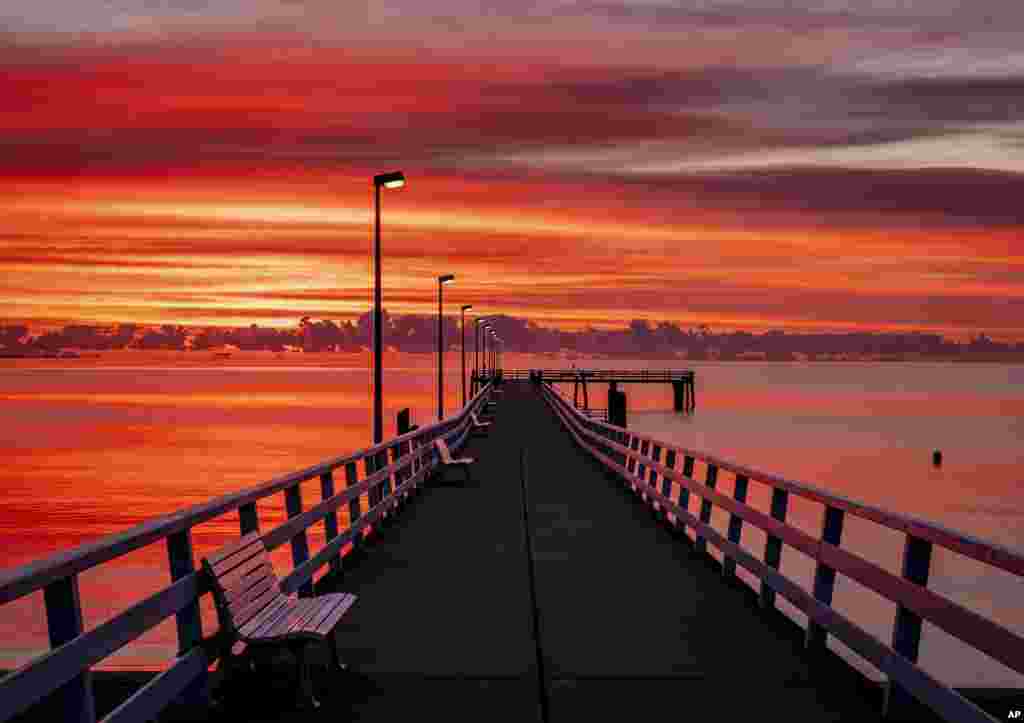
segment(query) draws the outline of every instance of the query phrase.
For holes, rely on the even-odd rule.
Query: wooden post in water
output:
[[[681,380],[672,381],[674,406],[674,411],[679,412],[684,410],[686,402],[686,386],[685,381]]]
[[[821,542],[835,546],[840,546],[845,511],[831,506],[826,506],[822,525]],[[831,607],[835,580],[835,570],[819,561],[816,565],[814,584],[814,595],[817,600]],[[826,630],[809,618],[805,638],[805,648],[810,652],[819,652],[825,649],[827,638]]]
[[[892,639],[892,646],[894,650],[912,663],[916,663],[918,658],[922,625],[921,617],[899,604],[896,614]],[[906,536],[902,564],[902,577],[913,584],[925,587],[928,581],[932,551],[932,543],[909,534]],[[899,717],[902,711],[912,711],[917,704],[914,698],[904,689],[890,679],[886,684],[883,711],[883,718]]]
[[[764,564],[778,571],[780,565],[782,545],[781,539],[768,534],[766,539],[764,555]],[[788,502],[788,491],[780,488],[773,488],[770,512],[772,518],[784,523],[786,518]],[[762,608],[768,609],[774,607],[775,599],[775,591],[762,580],[761,584],[759,601]]]
[[[71,575],[48,584],[44,589],[44,601],[50,645],[53,650],[79,636],[84,630],[79,588],[77,575]],[[57,700],[56,710],[61,711],[61,720],[76,723],[95,723],[96,717],[92,686],[92,672],[84,670],[50,695]]]
[[[712,506],[711,500],[706,498],[702,498],[699,519],[704,524],[710,525]],[[717,481],[717,476],[718,468],[714,465],[708,465],[707,469],[705,485],[713,490]],[[706,539],[697,531],[695,541],[695,547],[699,553],[706,553]]]
[[[291,544],[293,563],[293,569],[308,561],[309,557],[307,530],[304,528],[291,539]],[[301,486],[297,483],[285,490],[285,502],[287,518],[292,518],[300,514],[302,511]],[[312,578],[301,585],[297,590],[298,596],[304,598],[313,596]]]

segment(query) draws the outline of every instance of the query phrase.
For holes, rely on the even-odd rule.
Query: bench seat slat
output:
[[[290,602],[289,598],[283,595],[270,603],[265,608],[243,625],[236,626],[237,634],[242,638],[247,639],[253,636],[258,636],[261,630],[269,626],[275,619],[286,611]]]
[[[290,600],[286,611],[264,630],[259,633],[260,639],[281,637],[284,633],[288,632],[297,620],[304,614],[309,614],[308,608],[304,605],[305,599]]]
[[[352,594],[341,594],[342,598],[337,607],[317,624],[315,632],[322,635],[329,635],[340,619],[356,601],[356,596]]]
[[[312,632],[317,632],[323,620],[330,616],[334,611],[344,600],[344,594],[332,594],[323,596],[324,602],[317,614],[308,620],[305,627]]]

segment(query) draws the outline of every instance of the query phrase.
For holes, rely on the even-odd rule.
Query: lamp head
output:
[[[471,304],[466,304],[468,305],[462,305],[460,309],[464,312],[473,308]]]
[[[406,182],[404,175],[401,171],[395,171],[386,173],[375,175],[373,181],[375,186],[382,186],[389,189],[400,188],[404,186]]]
[[[452,282],[455,278],[453,274],[447,274],[438,276],[438,282],[441,284],[447,284]]]

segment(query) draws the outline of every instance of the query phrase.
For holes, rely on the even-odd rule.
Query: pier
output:
[[[922,621],[929,622],[1017,672],[1024,673],[1024,638],[927,588],[932,549],[937,545],[1024,578],[1024,556],[917,518],[900,515],[594,419],[551,384],[573,380],[570,369],[484,378],[470,401],[453,416],[368,448],[156,520],[22,567],[0,572],[0,605],[43,590],[52,650],[0,679],[0,721],[69,720],[81,723],[162,720],[392,720],[414,716],[447,721],[576,721],[694,715],[697,720],[763,720],[770,710],[789,720],[840,721],[922,720],[988,723],[1006,719],[1005,705],[975,700],[931,677],[918,663]],[[272,666],[233,685],[207,668],[226,653],[219,630],[203,629],[198,606],[211,589],[192,553],[190,528],[218,517],[233,519],[241,535],[259,531],[267,548],[290,547],[293,568],[278,571],[284,591],[304,598],[326,592],[353,592],[359,598],[335,633],[348,672],[313,672],[320,710],[306,713],[289,706],[295,683],[288,665]],[[153,542],[167,545],[169,586],[97,627],[83,631],[77,575]],[[162,621],[175,617],[180,651],[174,663],[122,700],[103,700],[89,668]],[[876,639],[832,607],[836,575],[843,574],[898,605],[890,640]],[[842,529],[851,515],[905,536],[902,573],[893,574],[843,546]],[[888,683],[878,687],[826,648],[832,635],[887,675]],[[806,590],[779,572],[781,558],[795,548],[817,564],[813,587]],[[786,522],[793,496],[821,506],[821,530],[815,537]],[[283,494],[289,519],[272,529],[262,530],[255,502]],[[435,441],[444,440],[453,454],[474,457],[467,480],[445,469]],[[771,508],[762,511],[746,502],[751,484],[771,487]],[[756,554],[742,546],[743,532],[752,525],[766,532],[767,542]],[[780,596],[808,615],[805,630],[777,610]],[[311,554],[306,530],[323,523],[328,544]],[[302,501],[298,484],[319,478],[322,498]],[[587,381],[634,383],[621,372],[600,372]],[[712,525],[712,511],[729,515],[725,533]],[[737,579],[741,567],[760,581],[755,590]],[[474,417],[490,419],[486,434],[475,433]]]

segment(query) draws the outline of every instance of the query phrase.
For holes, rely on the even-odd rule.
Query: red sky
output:
[[[1024,13],[986,1],[963,17],[945,0],[893,9],[862,2],[836,13],[761,0],[696,4],[547,2],[525,11],[517,4],[442,3],[429,13],[413,3],[340,11],[331,4],[215,1],[186,11],[143,0],[85,1],[61,12],[45,3],[17,0],[0,13],[0,177],[0,320],[49,324],[74,321],[293,326],[300,316],[353,318],[368,308],[373,173],[402,168],[410,184],[384,195],[385,304],[392,313],[431,312],[439,272],[457,275],[446,300],[568,328],[623,325],[633,318],[737,328],[918,330],[1024,339],[1024,60],[1013,40]]]

